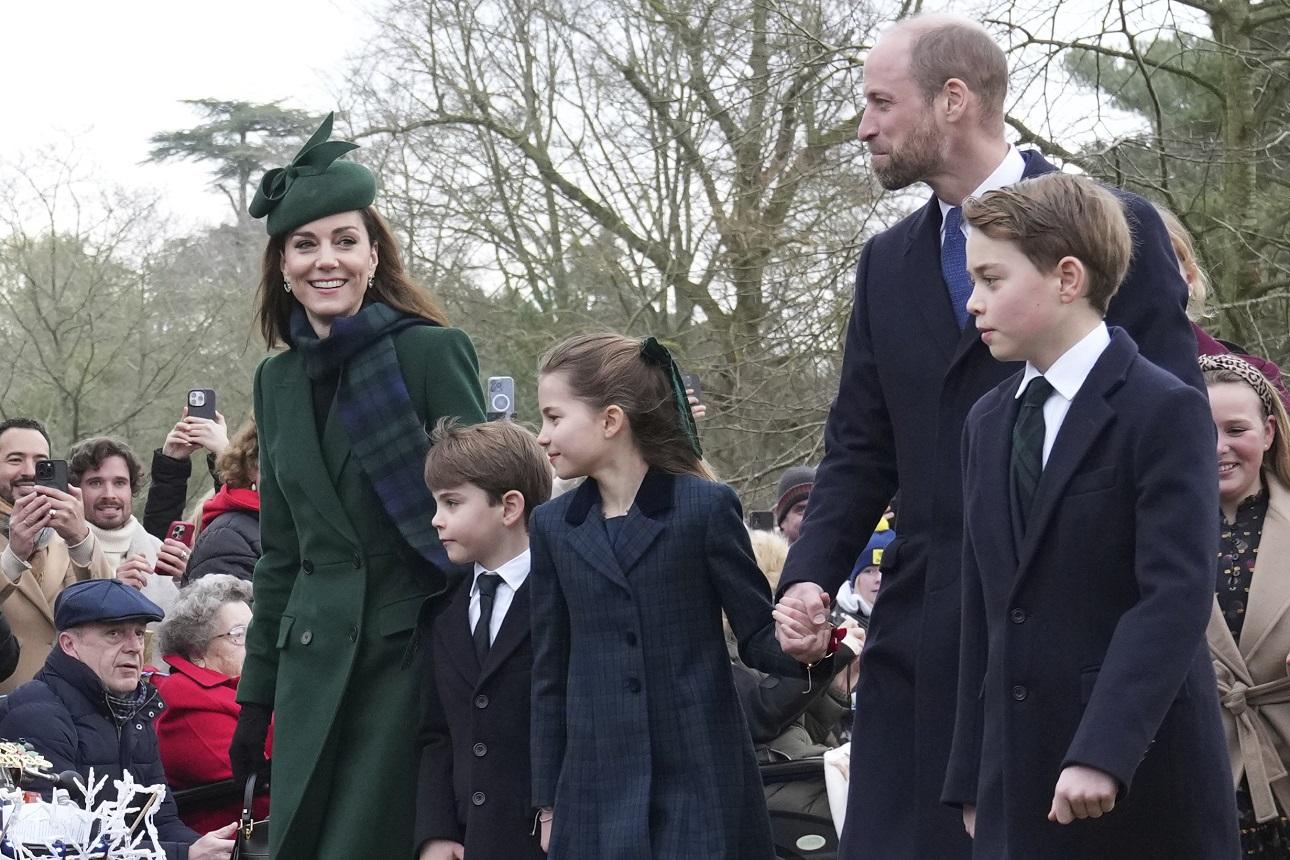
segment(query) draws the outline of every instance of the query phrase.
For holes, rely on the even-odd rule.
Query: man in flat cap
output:
[[[35,678],[9,694],[0,723],[0,737],[25,740],[51,762],[53,773],[74,770],[86,777],[92,767],[96,777],[110,776],[105,791],[128,770],[135,781],[147,785],[166,783],[153,722],[165,706],[154,688],[141,679],[146,623],[163,619],[163,610],[138,591],[115,580],[90,580],[70,585],[59,594],[53,611],[58,640]],[[200,837],[179,820],[174,799],[168,793],[153,819],[167,860],[221,860],[231,855],[235,823]]]

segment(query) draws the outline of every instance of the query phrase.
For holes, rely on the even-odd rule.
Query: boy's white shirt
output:
[[[1031,380],[1042,374],[1055,389],[1044,404],[1045,436],[1042,455],[1042,464],[1046,466],[1059,430],[1074,398],[1082,386],[1099,358],[1110,343],[1109,330],[1104,322],[1099,322],[1091,331],[1059,357],[1044,375],[1029,361],[1025,366],[1022,381],[1015,396],[1020,399]]]
[[[491,571],[479,564],[475,563],[468,613],[469,629],[473,631],[480,618],[480,595],[478,585],[479,576],[490,572],[498,574],[502,580],[497,589],[494,600],[490,622],[490,644],[495,640],[516,593],[526,580],[530,570],[531,558],[530,550],[526,549],[519,555]]]

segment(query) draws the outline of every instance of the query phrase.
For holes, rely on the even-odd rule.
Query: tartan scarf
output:
[[[385,510],[411,548],[442,571],[451,566],[431,522],[435,512],[434,501],[422,478],[424,458],[429,448],[429,438],[414,409],[399,365],[392,335],[414,325],[435,325],[431,321],[400,312],[381,302],[366,302],[356,315],[334,319],[329,336],[319,340],[300,305],[293,310],[291,321],[291,347],[302,356],[306,373],[314,381],[340,372],[337,394],[338,411],[356,457],[371,482]]]

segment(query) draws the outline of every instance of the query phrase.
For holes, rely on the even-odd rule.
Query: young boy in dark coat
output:
[[[528,521],[533,508],[549,499],[553,482],[545,456],[531,433],[509,422],[494,422],[465,427],[440,424],[426,461],[425,478],[438,506],[433,522],[448,556],[457,564],[474,563],[474,574],[463,581],[449,604],[420,634],[430,642],[424,668],[422,731],[423,745],[416,810],[415,846],[421,860],[516,860],[544,858],[539,832],[550,823],[540,821],[530,802],[530,685],[532,661],[530,638]]]
[[[1117,198],[1086,178],[1050,174],[966,202],[967,263],[975,284],[967,307],[993,357],[1027,366],[977,402],[969,415],[963,445],[965,495],[962,640],[957,717],[943,800],[961,808],[978,858],[1228,858],[1240,853],[1213,674],[1203,635],[1212,602],[1217,512],[1214,433],[1204,396],[1145,359],[1122,329],[1107,329],[1102,317],[1129,264],[1132,238]]]

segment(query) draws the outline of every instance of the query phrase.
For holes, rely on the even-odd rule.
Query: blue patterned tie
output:
[[[944,221],[944,238],[941,249],[941,260],[942,270],[952,308],[960,329],[965,328],[969,315],[965,306],[973,289],[972,281],[966,269],[966,239],[961,229],[961,208],[953,207],[946,213]]]

